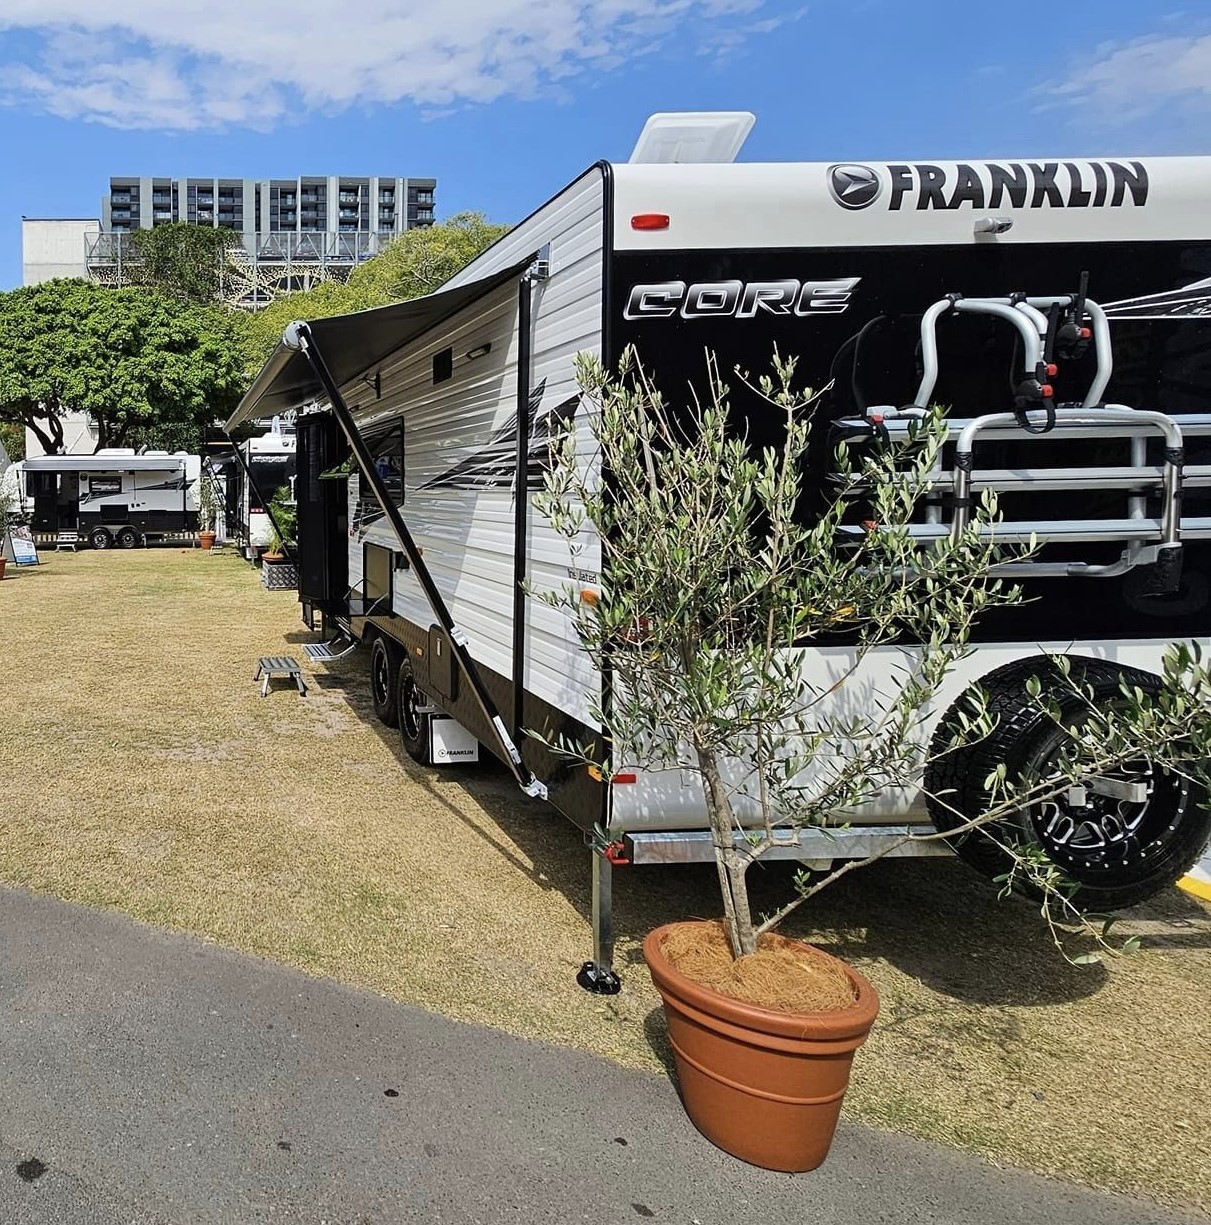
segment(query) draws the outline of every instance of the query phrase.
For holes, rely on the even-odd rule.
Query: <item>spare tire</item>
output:
[[[1039,848],[1073,885],[1072,902],[1084,910],[1109,911],[1140,903],[1175,882],[1197,861],[1211,834],[1211,814],[1205,789],[1145,759],[1113,772],[1110,778],[1146,785],[1146,798],[1139,802],[1088,792],[1084,806],[1070,807],[1065,797],[1037,803],[987,826],[957,834],[950,844],[960,858],[990,878],[1003,877],[1017,862],[1005,846]],[[938,757],[960,732],[969,694],[962,695],[942,717],[934,736],[925,781],[931,818],[939,832],[954,829],[988,811],[992,800],[984,781],[1004,761],[1010,781],[1044,777],[1061,755],[1069,738],[1027,693],[1027,681],[1036,676],[1042,686],[1042,699],[1056,702],[1065,721],[1078,716],[1084,704],[1070,682],[1089,688],[1097,704],[1119,699],[1121,679],[1151,695],[1159,691],[1159,676],[1103,660],[1071,656],[1071,682],[1063,677],[1051,656],[1037,655],[1012,662],[987,674],[980,682],[997,725],[987,737]],[[1038,893],[1024,881],[1021,891]]]

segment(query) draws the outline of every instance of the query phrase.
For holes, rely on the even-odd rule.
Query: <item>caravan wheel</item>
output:
[[[400,652],[389,639],[379,636],[373,640],[370,657],[370,684],[373,708],[380,721],[389,726],[395,726],[399,716],[397,697],[397,688],[400,663]]]
[[[407,753],[418,763],[426,765],[431,763],[430,713],[422,713],[422,708],[429,705],[428,699],[418,688],[409,658],[405,652],[397,673],[398,723],[402,745]]]
[[[134,549],[139,543],[139,534],[131,527],[124,527],[118,533],[116,539],[118,546],[124,549]]]
[[[90,532],[89,539],[90,544],[93,549],[102,550],[111,548],[113,544],[113,539],[109,531],[103,527],[96,527]]]
[[[1015,860],[1004,847],[1039,847],[1075,886],[1073,901],[1083,909],[1106,912],[1140,903],[1172,884],[1197,860],[1211,833],[1211,818],[1203,789],[1143,759],[1115,772],[1112,781],[1144,785],[1143,800],[1128,800],[1089,791],[1083,804],[1071,807],[1063,798],[1043,802],[987,827],[960,834],[951,843],[958,856],[993,879],[1009,871]],[[952,829],[988,810],[990,798],[983,781],[1004,761],[1011,779],[1045,778],[1064,753],[1068,738],[1026,693],[1027,680],[1036,676],[1042,685],[1042,700],[1056,703],[1065,722],[1079,715],[1083,703],[1047,656],[1039,655],[998,668],[980,681],[998,725],[985,740],[960,748],[935,762],[925,776],[931,815],[938,830]],[[1120,678],[1150,694],[1158,691],[1158,676],[1105,661],[1073,657],[1072,680],[1090,689],[1096,704],[1112,703],[1120,695]],[[961,697],[941,719],[931,753],[939,754],[954,737],[965,702]]]

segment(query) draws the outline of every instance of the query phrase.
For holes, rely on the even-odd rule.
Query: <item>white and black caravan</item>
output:
[[[1004,539],[1036,537],[1048,543],[1021,578],[1033,599],[984,621],[979,647],[949,679],[938,716],[981,678],[1025,667],[1043,649],[1096,659],[1110,686],[1124,666],[1156,671],[1165,644],[1211,631],[1211,158],[1052,159],[874,164],[742,164],[694,160],[676,147],[670,162],[597,163],[428,298],[290,328],[230,422],[311,405],[298,422],[301,601],[369,648],[375,707],[419,760],[456,759],[480,742],[509,765],[520,783],[597,837],[594,858],[596,962],[582,981],[608,988],[610,864],[710,859],[702,794],[675,773],[625,775],[609,785],[549,753],[526,728],[588,740],[600,735],[585,698],[605,682],[589,668],[570,623],[527,591],[608,582],[593,558],[577,560],[533,507],[552,425],[579,413],[573,355],[588,350],[612,365],[631,344],[671,399],[703,380],[708,349],[723,369],[767,370],[773,348],[796,355],[836,432],[863,438],[908,427],[915,405],[947,404],[954,438],[919,530],[923,540],[961,525],[972,490],[1000,490]],[[1174,881],[1200,853],[1211,821],[1189,792],[1146,775],[1130,782],[1099,780],[1032,829],[1046,851],[1106,909],[1140,900]],[[890,794],[856,826],[831,834],[806,829],[783,856],[819,860],[871,853],[932,820],[920,797]],[[772,440],[773,423],[737,387],[732,398],[754,442]],[[670,118],[656,132],[674,146],[695,121]],[[843,646],[803,651],[804,668],[824,668]],[[346,482],[339,471],[350,450],[357,466]]]
[[[200,456],[165,452],[137,452],[129,449],[105,449],[90,455],[50,455],[26,459],[21,467],[32,530],[37,540],[52,543],[59,538],[77,538],[97,549],[132,548],[148,540],[196,533],[198,524],[196,488],[201,463]]]
[[[225,492],[224,517],[226,537],[238,542],[250,560],[270,546],[273,537],[270,504],[279,488],[292,489],[296,470],[296,436],[275,419],[273,428],[267,433],[252,437],[235,446],[231,455],[220,460],[216,466],[223,477]]]

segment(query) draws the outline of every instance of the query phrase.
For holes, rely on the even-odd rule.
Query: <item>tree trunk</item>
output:
[[[734,825],[730,799],[715,756],[711,751],[698,748],[696,752],[705,787],[705,794],[723,903],[725,921],[734,957],[738,958],[756,952],[756,937],[747,890],[746,872],[749,858],[734,846]]]
[[[33,432],[47,455],[59,454],[62,450],[63,444],[63,435],[62,424],[56,414],[52,413],[47,417],[41,419],[31,416],[26,416],[22,423]],[[45,420],[49,426],[49,432],[39,424],[39,420]]]

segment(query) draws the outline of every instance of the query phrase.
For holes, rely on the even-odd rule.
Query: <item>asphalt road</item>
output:
[[[106,913],[0,888],[0,1221],[5,1225],[182,1225],[194,1223],[288,1222],[292,1225],[377,1225],[390,1222],[672,1223],[837,1223],[1140,1225],[1203,1220],[1013,1172],[917,1141],[843,1124],[829,1162],[811,1175],[787,1176],[754,1169],[721,1154],[693,1131],[667,1079],[625,1070],[600,1059],[461,1024]]]

